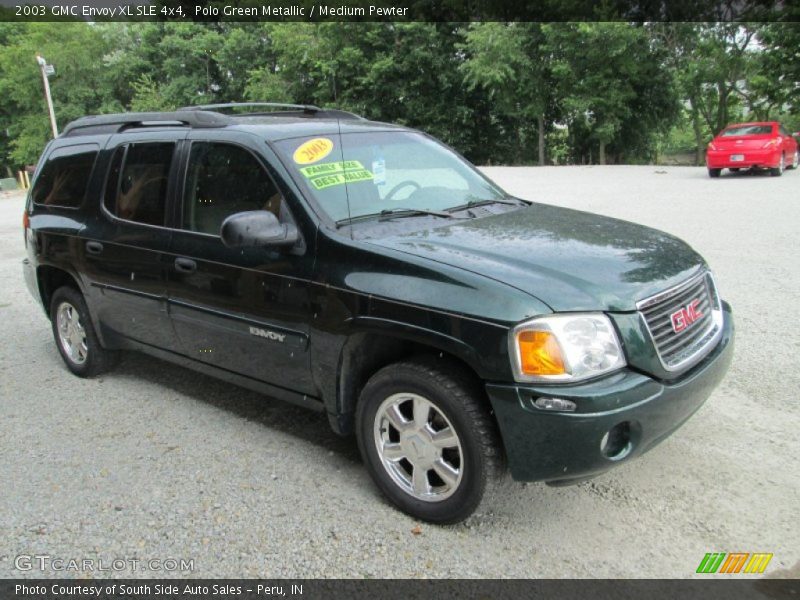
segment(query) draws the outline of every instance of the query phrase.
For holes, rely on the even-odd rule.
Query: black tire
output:
[[[721,169],[717,168],[709,168],[708,171],[709,177],[713,178],[717,178],[720,177],[721,171]]]
[[[770,171],[771,176],[776,177],[781,176],[785,169],[785,156],[782,155],[779,166],[775,168],[771,168]]]
[[[368,382],[361,393],[356,413],[356,430],[360,452],[371,476],[384,495],[401,510],[418,519],[439,524],[448,524],[462,521],[472,514],[481,502],[488,482],[502,473],[502,453],[495,422],[489,413],[483,391],[476,378],[454,361],[432,357],[421,357],[390,365],[377,372]],[[431,421],[426,423],[425,432],[432,433],[438,419],[442,431],[448,427],[455,431],[459,444],[458,448],[440,449],[438,461],[445,459],[459,466],[459,482],[451,486],[449,492],[439,493],[444,498],[426,501],[415,496],[412,490],[407,491],[385,465],[378,450],[379,436],[400,435],[399,430],[391,432],[392,426],[382,427],[379,410],[393,399],[407,394],[422,398],[433,405]],[[431,490],[446,488],[448,484],[432,466],[420,470]],[[411,480],[415,468],[408,458],[403,458],[390,464],[398,465]],[[412,446],[410,452],[418,452],[416,442],[411,441]],[[426,446],[435,454],[437,450],[431,446]],[[442,457],[447,452],[456,453]]]
[[[112,366],[118,357],[116,352],[104,349],[100,344],[92,324],[88,309],[81,293],[73,287],[65,286],[54,291],[51,300],[50,313],[51,325],[55,343],[68,369],[74,374],[81,377],[90,377],[100,374]],[[63,341],[59,331],[60,326],[65,325],[65,320],[59,320],[59,312],[62,308],[68,312],[77,313],[77,324],[82,330],[85,341],[85,353],[79,349],[78,354],[84,353],[83,360],[78,356],[73,356],[67,347],[78,347],[78,343],[70,343]],[[74,332],[78,328],[69,330]]]

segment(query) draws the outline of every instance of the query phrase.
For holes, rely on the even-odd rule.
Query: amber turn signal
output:
[[[547,331],[521,331],[517,338],[519,348],[520,366],[523,374],[539,376],[544,375],[560,375],[566,373],[560,347],[554,334]]]

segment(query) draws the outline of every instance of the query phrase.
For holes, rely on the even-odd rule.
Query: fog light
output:
[[[561,411],[574,412],[576,409],[576,404],[569,400],[559,398],[541,397],[534,401],[534,405],[538,408],[544,410]]]
[[[627,456],[633,446],[631,442],[630,430],[630,422],[622,422],[610,429],[603,437],[600,444],[600,450],[606,457],[612,460],[619,460]]]

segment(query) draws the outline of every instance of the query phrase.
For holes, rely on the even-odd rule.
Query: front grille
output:
[[[639,302],[637,305],[644,319],[664,368],[671,371],[687,368],[701,359],[711,349],[721,333],[721,306],[712,277],[709,273],[705,273],[676,287]],[[696,311],[697,319],[690,323],[691,313],[679,314],[697,299]],[[684,326],[679,332],[674,329],[676,321],[678,329]]]

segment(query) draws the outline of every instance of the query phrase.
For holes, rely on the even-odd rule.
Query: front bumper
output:
[[[547,386],[487,384],[486,389],[496,416],[513,478],[522,481],[544,481],[553,482],[585,479],[601,473],[648,451],[675,431],[699,409],[726,373],[733,355],[733,324],[730,306],[723,303],[723,335],[716,348],[699,364],[676,381],[659,381],[636,371],[625,369],[602,379],[569,386]],[[626,451],[610,458],[601,450],[604,437],[613,427],[624,423],[629,433],[630,440]],[[576,412],[553,412],[537,408],[533,403],[539,397],[553,397],[571,400],[577,405]]]
[[[776,168],[780,165],[781,150],[771,149],[762,150],[743,150],[707,151],[706,158],[706,163],[708,168],[749,168],[753,167],[772,168]],[[739,161],[732,161],[731,156],[740,155],[744,158]]]

